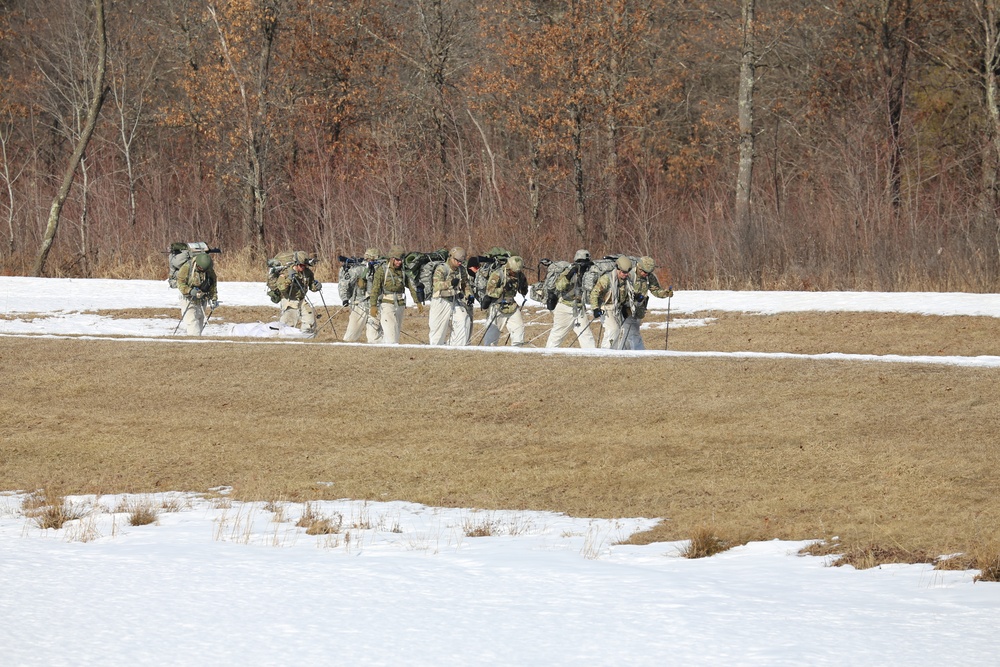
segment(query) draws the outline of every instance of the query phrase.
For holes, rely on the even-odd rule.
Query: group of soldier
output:
[[[647,256],[635,259],[623,255],[614,260],[614,268],[600,275],[593,287],[586,290],[582,278],[592,264],[590,253],[582,248],[556,279],[547,304],[554,318],[545,347],[560,347],[569,336],[582,348],[645,349],[640,330],[650,295],[668,299],[674,292],[661,286],[654,273],[655,261]],[[363,259],[342,270],[340,285],[341,305],[350,313],[343,341],[359,342],[364,334],[368,343],[399,344],[408,293],[423,314],[422,286],[418,286],[413,275],[404,270],[404,248],[395,244],[384,257],[377,248],[366,249]],[[481,264],[469,260],[463,247],[453,247],[433,271],[429,309],[429,344],[434,345],[463,346],[471,344],[476,274]],[[529,288],[522,257],[509,256],[489,273],[484,294],[479,296],[481,308],[487,312],[486,325],[479,342],[489,347],[497,344],[505,330],[513,347],[525,345],[525,323],[523,311]],[[270,293],[280,309],[279,321],[285,326],[299,326],[305,334],[316,334],[316,313],[307,293],[323,289],[311,270],[312,261],[306,253],[295,252],[287,266],[281,266]],[[217,305],[217,280],[210,255],[197,253],[178,272],[177,284],[181,297],[182,321],[189,335],[201,334],[206,318]],[[595,322],[600,322],[600,341],[595,339],[591,326]]]

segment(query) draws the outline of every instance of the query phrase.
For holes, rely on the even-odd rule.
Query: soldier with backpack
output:
[[[369,315],[380,323],[383,333],[382,344],[399,344],[401,327],[406,305],[406,289],[408,288],[414,301],[418,302],[415,284],[412,276],[403,270],[403,260],[405,252],[401,246],[395,245],[389,250],[387,262],[378,266],[373,277],[369,297]],[[423,306],[418,303],[418,309],[422,314]]]
[[[591,319],[587,318],[586,305],[589,296],[583,293],[583,277],[592,264],[590,252],[581,248],[575,253],[573,262],[560,273],[554,284],[553,293],[549,298],[553,296],[558,300],[553,309],[553,325],[546,343],[547,348],[559,347],[570,331],[575,332],[575,340],[579,342],[581,348],[595,348],[596,344],[590,328]]]
[[[435,345],[463,346],[468,344],[471,334],[471,312],[474,302],[474,298],[469,274],[464,265],[466,258],[466,251],[461,247],[454,247],[449,251],[447,259],[436,266],[433,270],[431,303],[429,317],[429,344]]]
[[[316,334],[316,318],[314,309],[307,296],[308,291],[317,292],[322,289],[322,284],[316,280],[310,265],[316,261],[303,251],[293,252],[291,263],[280,272],[275,283],[276,290],[280,296],[280,306],[281,314],[278,320],[283,324],[290,327],[300,326],[302,332],[308,334]]]
[[[669,298],[673,296],[673,291],[670,287],[662,288],[654,272],[656,266],[652,256],[642,256],[635,266],[635,276],[633,285],[635,304],[635,310],[634,317],[637,324],[641,322],[646,313],[650,294],[659,298]],[[637,336],[639,347],[634,347],[630,349],[645,349],[641,337]]]
[[[193,255],[177,269],[176,284],[180,294],[180,301],[182,314],[180,323],[185,325],[187,335],[197,336],[201,334],[205,326],[206,318],[205,308],[207,303],[213,311],[217,305],[217,278],[211,256],[205,251]]]
[[[524,345],[525,327],[520,305],[516,300],[517,293],[526,296],[528,292],[527,280],[523,272],[523,259],[519,256],[512,256],[492,271],[488,278],[484,298],[481,303],[484,309],[490,310],[482,344],[488,346],[496,345],[499,340],[501,329],[505,328],[509,332],[512,346]]]
[[[370,287],[376,269],[381,263],[379,250],[373,247],[367,249],[362,260],[345,262],[340,271],[338,286],[343,306],[349,308],[350,312],[348,324],[343,340],[347,342],[358,341],[364,331],[368,343],[380,343],[382,336],[382,330],[378,320],[369,316],[369,305]]]
[[[590,303],[595,319],[601,318],[603,334],[600,344],[600,348],[629,349],[645,349],[639,334],[639,323],[635,316],[635,303],[633,279],[631,273],[633,266],[632,259],[622,254],[616,260],[614,269],[602,275],[596,282],[590,296]]]

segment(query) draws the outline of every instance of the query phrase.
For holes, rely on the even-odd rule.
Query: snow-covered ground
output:
[[[804,542],[755,542],[702,561],[680,558],[681,542],[628,547],[617,542],[653,524],[649,518],[598,520],[534,512],[485,512],[346,500],[312,504],[313,511],[343,524],[338,534],[310,536],[295,525],[305,508],[302,504],[267,506],[187,494],[70,498],[83,517],[58,530],[44,530],[22,512],[23,491],[7,490],[0,503],[0,665],[284,665],[288,664],[433,665],[663,665],[714,662],[748,665],[995,665],[1000,654],[1000,584],[973,583],[974,572],[940,572],[927,565],[887,566],[865,571],[828,567],[828,559],[796,555]],[[176,307],[176,295],[163,282],[0,278],[0,336],[120,334],[153,342],[169,335],[175,322],[161,319],[119,320],[84,312],[100,309]],[[964,294],[678,292],[670,304],[677,316],[711,310],[766,312],[821,310],[901,312],[1000,317],[1000,296]],[[269,305],[261,283],[222,283],[219,296],[224,305]],[[156,524],[130,527],[126,509],[142,503],[161,509]],[[1000,366],[999,357],[938,358],[937,363]],[[225,325],[209,325],[208,338],[228,335]],[[475,528],[493,535],[467,537]]]

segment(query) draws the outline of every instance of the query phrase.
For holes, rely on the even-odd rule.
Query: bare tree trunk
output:
[[[758,261],[754,259],[758,252],[756,236],[754,232],[752,216],[752,180],[755,156],[754,117],[753,99],[755,79],[755,0],[741,0],[743,36],[738,99],[739,150],[739,164],[736,188],[735,213],[737,227],[741,237],[742,246],[741,250],[745,267],[752,273],[758,269]]]
[[[80,214],[80,264],[84,277],[91,277],[91,268],[89,258],[90,247],[89,234],[89,176],[86,155],[84,155],[80,162]]]
[[[538,180],[541,169],[539,150],[537,142],[531,141],[531,163],[530,172],[528,180],[528,187],[530,211],[531,227],[533,231],[537,231],[540,227],[541,223],[540,202],[540,189]]]
[[[582,135],[583,130],[582,115],[576,103],[572,103],[570,109],[572,128],[574,180],[574,193],[575,227],[580,244],[585,246],[589,243],[587,234],[583,162]]]
[[[76,173],[93,133],[106,93],[104,85],[107,61],[107,41],[103,0],[94,0],[99,46],[98,67],[94,90],[94,96],[89,105],[87,117],[83,131],[71,156],[58,191],[52,203],[44,236],[32,273],[36,277],[41,276],[58,229],[62,209],[71,190]]]
[[[890,203],[895,213],[900,207],[902,168],[901,124],[905,97],[905,84],[910,51],[909,30],[911,18],[911,0],[902,0],[903,23],[901,28],[903,35],[894,35],[889,14],[892,8],[893,0],[883,0],[881,22],[882,66],[887,82],[887,111],[890,136],[888,180]]]
[[[263,39],[261,47],[256,85],[256,108],[252,110],[250,96],[230,54],[229,44],[218,18],[215,6],[209,3],[208,10],[216,27],[225,60],[239,90],[243,117],[243,141],[247,160],[246,187],[244,210],[244,224],[246,241],[254,254],[263,253],[265,245],[265,208],[266,202],[264,145],[266,141],[267,88],[269,81],[272,49],[277,29],[277,18],[273,10],[264,14],[259,21]]]
[[[605,220],[602,231],[602,240],[606,245],[611,240],[617,229],[619,210],[619,174],[618,129],[617,122],[612,112],[607,119],[607,135],[608,149],[606,168],[607,172],[606,177],[607,202],[605,212]]]
[[[1000,16],[996,0],[977,0],[975,7],[982,30],[981,36],[983,41],[983,80],[987,121],[987,133],[990,139],[992,155],[983,161],[983,178],[988,188],[984,188],[981,214],[988,220],[991,220],[995,226],[995,251],[1000,259],[1000,226],[995,219],[998,200],[997,170],[1000,163],[1000,90],[998,84],[997,72],[1000,67]]]
[[[10,164],[7,150],[8,142],[10,135],[10,129],[5,130],[0,127],[0,178],[2,178],[5,186],[8,202],[7,210],[8,244],[8,256],[13,256],[16,247],[13,221],[15,208],[13,184],[17,177],[11,175]]]

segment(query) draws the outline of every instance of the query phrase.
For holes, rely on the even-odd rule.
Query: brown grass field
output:
[[[325,326],[315,341],[289,343],[260,340],[205,343],[0,337],[0,490],[28,490],[45,487],[68,493],[203,491],[226,484],[246,499],[401,499],[434,505],[559,511],[578,516],[663,518],[658,528],[636,539],[648,541],[683,539],[705,529],[728,540],[839,538],[842,549],[874,546],[935,555],[996,549],[1000,542],[1000,435],[1000,370],[928,364],[798,359],[618,356],[611,357],[334,345],[333,327]],[[686,350],[975,356],[1000,354],[1000,321],[990,318],[818,313],[770,316],[706,313],[716,319],[706,327],[682,327],[679,315],[669,333],[670,350]],[[216,314],[228,322],[273,319],[274,309],[222,308]],[[426,318],[410,309],[403,329],[426,341]],[[528,338],[546,332],[548,314],[531,312]],[[114,312],[116,317],[178,317],[175,311]],[[663,349],[665,330],[644,331],[649,349]],[[342,332],[347,318],[339,313],[333,323]]]

